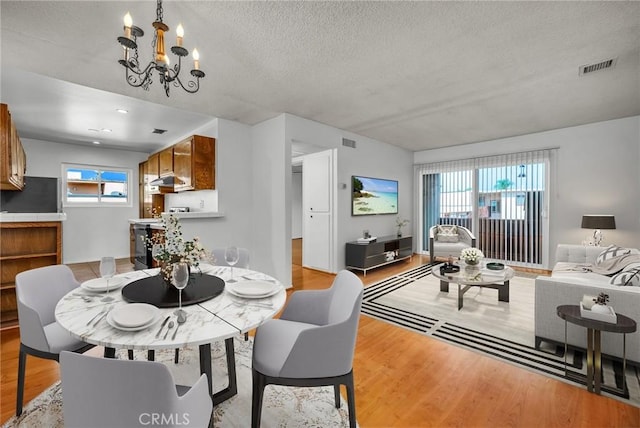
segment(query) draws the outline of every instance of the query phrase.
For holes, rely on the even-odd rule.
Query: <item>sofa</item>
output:
[[[459,257],[463,248],[476,247],[476,239],[470,230],[464,227],[455,225],[436,225],[430,228],[429,235],[430,239],[429,244],[430,261],[434,262],[436,257]]]
[[[597,296],[601,291],[609,295],[609,304],[616,312],[631,318],[640,324],[640,285],[611,285],[614,276],[619,280],[625,272],[620,272],[616,275],[607,275],[594,272],[601,265],[604,252],[615,246],[603,247],[561,244],[557,247],[554,266],[551,276],[538,276],[535,280],[535,345],[537,349],[545,342],[557,345],[564,345],[565,337],[565,321],[557,315],[557,305],[579,305],[585,295]],[[602,332],[601,339],[603,356],[623,358],[623,333]],[[629,363],[640,367],[640,330],[626,335],[626,356]],[[570,347],[587,349],[586,328],[567,322],[567,342]],[[618,256],[614,254],[615,257],[640,257],[640,252],[636,249],[627,249],[633,256]],[[635,267],[631,264],[625,270]]]

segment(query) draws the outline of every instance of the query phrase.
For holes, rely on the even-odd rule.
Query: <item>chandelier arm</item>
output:
[[[189,93],[196,93],[199,89],[199,82],[200,78],[196,78],[196,81],[191,80],[187,81],[187,85],[189,88],[193,88],[194,89],[189,89],[184,85],[179,77],[174,78],[174,84],[176,87],[178,86],[182,87],[183,90]]]
[[[145,69],[144,71],[138,72],[126,66],[126,80],[129,85],[133,87],[142,87],[147,91],[149,86],[152,82],[151,77],[153,69],[154,63],[150,63]]]

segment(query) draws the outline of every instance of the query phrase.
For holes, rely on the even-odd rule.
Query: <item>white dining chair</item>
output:
[[[94,346],[74,338],[56,322],[54,314],[57,303],[66,294],[79,286],[70,268],[64,265],[53,265],[21,272],[15,277],[20,335],[20,341],[16,411],[17,417],[22,414],[27,354],[41,358],[54,360],[58,361],[60,351],[84,352]]]
[[[335,407],[340,408],[340,385],[346,386],[350,428],[355,428],[356,424],[353,372],[353,360],[363,292],[363,285],[360,279],[350,271],[342,270],[337,275],[331,287],[325,290],[307,290],[294,292],[279,319],[268,320],[257,329],[254,340],[252,370],[253,381],[252,402],[252,428],[259,428],[260,424],[263,397],[265,386],[270,384],[290,386],[334,386]]]
[[[192,387],[177,387],[168,368],[163,363],[140,360],[122,360],[106,358],[99,358],[63,351],[60,357],[64,423],[67,428],[147,427],[151,426],[172,427],[205,427],[209,425],[212,414],[213,403],[208,390],[207,376],[203,374]]]

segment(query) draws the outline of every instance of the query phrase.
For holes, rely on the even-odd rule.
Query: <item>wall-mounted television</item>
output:
[[[398,181],[385,179],[357,176],[352,176],[352,216],[388,214],[398,214]]]

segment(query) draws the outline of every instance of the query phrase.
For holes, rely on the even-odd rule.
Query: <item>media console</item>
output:
[[[354,269],[363,271],[366,277],[366,271],[412,257],[412,236],[401,237],[391,236],[378,237],[375,242],[361,244],[356,241],[346,243],[345,261],[347,269]]]

